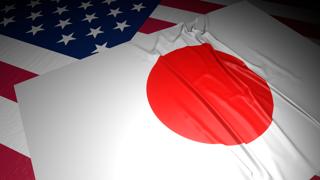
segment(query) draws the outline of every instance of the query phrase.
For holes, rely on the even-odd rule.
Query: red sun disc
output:
[[[271,92],[267,82],[247,67],[240,59],[214,49],[208,43],[196,46],[188,46],[174,51],[160,57],[150,72],[147,83],[147,96],[152,109],[158,118],[169,128],[181,136],[200,142],[214,144],[234,145],[251,142],[265,132],[272,122],[273,101]]]

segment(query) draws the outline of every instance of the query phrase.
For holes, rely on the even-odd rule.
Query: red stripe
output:
[[[38,75],[31,72],[25,70],[6,63],[0,61],[0,96],[2,96],[13,101],[17,102],[16,93],[15,95],[14,86],[15,84],[19,83],[34,77]]]
[[[225,6],[224,5],[216,4],[208,2],[206,2],[198,0],[161,0],[160,4],[166,6],[170,7],[184,10],[198,13],[205,14],[207,13],[221,8]]]
[[[138,31],[146,34],[148,34],[168,28],[173,26],[177,24],[173,23],[149,17],[144,23],[142,26]]]
[[[309,180],[320,180],[320,177],[318,176],[314,176]]]
[[[34,175],[32,166],[31,159],[7,147],[1,144],[0,145],[0,179],[3,180],[35,180],[35,176]]]
[[[299,33],[307,37],[311,38],[320,39],[320,25],[316,24],[313,24],[300,21],[291,19],[278,16],[272,16],[284,24],[288,26]]]

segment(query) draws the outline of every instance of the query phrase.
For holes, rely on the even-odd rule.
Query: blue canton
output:
[[[160,0],[93,0],[89,1],[69,0],[34,0],[28,1],[24,0],[14,1],[10,1],[2,0],[0,7],[0,33],[7,36],[57,52],[79,59],[81,59],[101,51],[106,48],[109,48],[130,40],[143,24],[158,4]]]

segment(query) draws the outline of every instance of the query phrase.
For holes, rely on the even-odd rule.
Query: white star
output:
[[[101,45],[99,45],[95,44],[96,48],[95,50],[91,52],[92,54],[95,53],[99,53],[104,51],[108,49],[106,46],[107,44],[107,42]]]
[[[13,4],[11,5],[7,5],[0,11],[4,11],[6,13],[10,11],[15,9],[15,5]]]
[[[124,29],[125,28],[131,26],[127,24],[126,25],[127,21],[123,21],[122,23],[116,22],[117,26],[112,29],[120,29],[121,33]]]
[[[63,12],[70,11],[66,8],[68,7],[66,6],[62,7],[57,7],[57,10],[53,12],[53,14],[58,13],[60,16]]]
[[[33,22],[37,17],[40,17],[44,15],[41,15],[41,11],[38,12],[34,13],[35,12],[31,12],[31,14],[28,18],[27,16],[27,19],[32,19]]]
[[[38,26],[33,26],[32,25],[31,30],[30,30],[25,33],[32,33],[33,35],[34,36],[37,32],[45,30],[42,28],[43,24],[42,24]]]
[[[62,33],[62,39],[57,42],[57,43],[61,43],[62,41],[66,46],[69,42],[69,41],[77,39],[73,37],[72,37],[74,33],[72,33],[68,35],[63,35]]]
[[[110,9],[110,14],[109,12],[108,17],[109,15],[113,15],[115,17],[119,14],[123,12],[119,10],[119,8],[116,9]]]
[[[95,13],[94,13],[90,15],[86,14],[85,16],[87,16],[81,21],[89,21],[87,22],[91,23],[91,21],[98,18],[98,17],[95,16]]]
[[[39,0],[31,0],[31,2],[27,5],[29,6],[33,7],[32,8],[40,4],[41,4]]]
[[[72,23],[69,22],[70,18],[69,19],[63,20],[59,20],[59,23],[54,27],[61,27],[61,29],[64,29],[65,26],[72,24]]]
[[[93,29],[95,28],[90,28],[90,33],[89,33],[85,36],[89,36],[92,35],[95,39],[97,36],[97,35],[102,33],[104,32],[100,30],[101,28],[101,26],[97,27],[99,28]]]
[[[141,3],[139,4],[133,4],[133,8],[130,10],[137,10],[135,11],[140,12],[141,10],[142,9],[147,7],[143,6],[143,4]]]
[[[101,3],[107,3],[109,5],[113,2],[117,1],[115,0],[105,0]]]
[[[81,5],[77,8],[83,8],[85,11],[88,7],[93,6],[89,0],[87,3],[81,2]]]
[[[0,23],[1,24],[5,27],[10,23],[15,22],[16,21],[12,19],[15,17],[13,16],[9,18],[3,18],[3,22],[2,20]]]

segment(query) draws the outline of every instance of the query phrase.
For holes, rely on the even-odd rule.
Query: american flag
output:
[[[12,1],[7,0],[1,1],[0,10],[0,88],[0,179],[35,179],[27,146],[14,89],[15,84],[59,68],[89,56],[127,41],[137,36],[144,36],[175,25],[182,22],[189,22],[201,15],[224,7],[234,3],[239,0],[209,0],[205,1],[193,0],[162,0],[161,2],[152,0],[135,0],[131,1],[111,0],[101,0],[81,1],[71,0],[67,1],[59,0],[48,1],[42,0],[32,0]],[[317,43],[320,39],[319,22],[317,18],[315,8],[304,4],[283,0],[257,0],[252,3],[302,35]],[[313,179],[319,178],[315,176]]]
[[[18,1],[17,3],[5,5],[2,11],[1,18],[1,24],[0,33],[13,38],[70,56],[78,59],[82,59],[92,54],[100,51],[104,48],[109,48],[131,39],[135,33],[154,9],[159,1],[130,2],[126,3],[124,2],[107,0],[101,1],[89,1],[85,2],[71,1],[50,1],[43,3],[38,0],[34,0],[29,3],[25,1]]]

